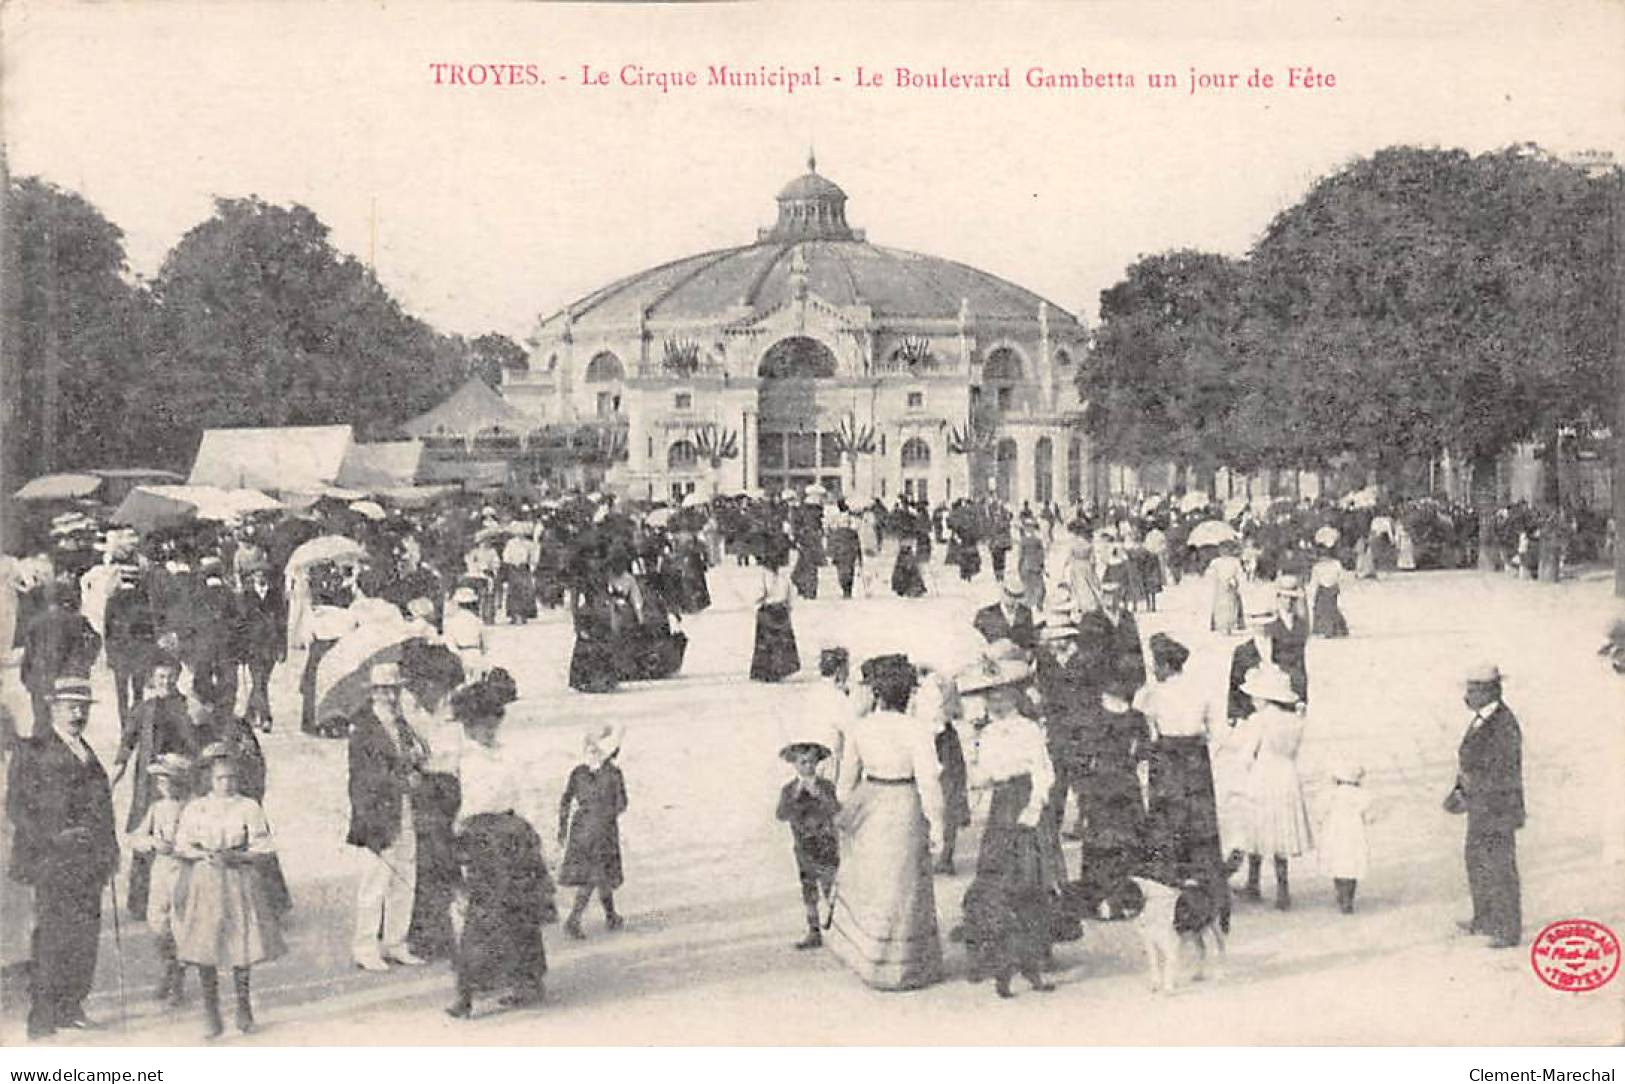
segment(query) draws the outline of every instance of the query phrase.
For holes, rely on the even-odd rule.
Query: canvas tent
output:
[[[517,433],[527,433],[537,422],[533,416],[513,406],[477,377],[472,377],[453,394],[433,409],[403,423],[400,428],[410,437],[471,437],[495,428]]]
[[[422,469],[423,445],[417,440],[374,443],[351,443],[339,470],[337,484],[342,487],[374,493],[383,489],[395,489],[413,486],[417,481]]]
[[[226,488],[248,488],[272,492],[283,491],[317,490],[335,483],[352,439],[351,426],[330,426],[224,429],[206,429],[187,484]]]

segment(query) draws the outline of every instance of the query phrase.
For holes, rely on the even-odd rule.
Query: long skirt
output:
[[[537,616],[537,605],[535,579],[530,569],[524,566],[504,564],[502,575],[506,613],[509,619],[528,620]]]
[[[857,788],[836,819],[842,833],[840,860],[832,905],[831,952],[872,988],[891,990],[916,989],[940,980],[943,964],[935,904],[928,839],[929,831],[916,786],[912,783],[878,783],[867,780]]]
[[[776,682],[800,670],[799,653],[787,603],[770,603],[757,608],[754,646],[749,676],[754,681]]]
[[[891,577],[891,587],[896,596],[912,598],[925,596],[926,589],[918,561],[914,555],[905,551],[898,554]]]
[[[1242,604],[1238,585],[1230,582],[1216,587],[1212,605],[1211,630],[1220,633],[1231,633],[1240,630],[1243,626]]]
[[[459,780],[452,773],[424,773],[411,803],[417,842],[416,873],[411,923],[407,943],[415,954],[428,958],[444,957],[453,950],[453,938],[449,909],[459,876],[456,856],[454,852],[452,827],[460,802]]]
[[[973,976],[994,975],[1008,977],[1012,972],[1036,973],[1050,952],[1058,902],[1056,887],[1061,878],[1048,847],[1043,845],[1040,828],[1022,826],[1017,821],[1031,794],[1031,776],[1025,775],[998,783],[993,790],[987,824],[982,837],[974,878],[964,897],[965,938]]]
[[[209,967],[247,967],[279,957],[285,950],[279,923],[265,893],[264,881],[256,860],[240,865],[228,865],[217,858],[191,862],[178,882],[173,927],[179,961]]]
[[[463,873],[457,909],[461,919],[455,961],[458,993],[469,994],[498,989],[534,990],[539,987],[547,970],[542,925],[557,920],[555,887],[544,860],[539,836],[525,820],[510,812],[480,814],[470,818],[456,839],[456,856]]]
[[[639,625],[621,636],[617,656],[621,680],[658,680],[672,676],[681,668],[688,640],[687,635],[659,625]]]
[[[1339,588],[1335,586],[1317,586],[1314,593],[1311,631],[1313,635],[1334,638],[1347,636],[1349,630],[1339,605]]]
[[[1190,878],[1211,889],[1215,905],[1223,909],[1228,901],[1228,880],[1225,872],[1213,771],[1205,738],[1195,737],[1161,737],[1152,748],[1148,774],[1147,853],[1153,877],[1171,885]]]
[[[808,553],[801,551],[791,575],[791,580],[797,591],[804,598],[813,599],[817,597],[819,567]]]
[[[1135,873],[1144,859],[1145,817],[1134,761],[1096,756],[1088,759],[1078,786],[1083,826],[1080,881],[1081,899],[1090,908],[1107,897],[1129,876]]]
[[[583,692],[596,693],[613,691],[618,684],[619,665],[614,641],[582,636],[577,634],[571,658],[568,682],[570,687]]]

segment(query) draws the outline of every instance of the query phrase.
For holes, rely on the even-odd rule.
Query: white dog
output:
[[[1203,979],[1206,954],[1206,936],[1211,933],[1221,969],[1225,948],[1224,937],[1217,924],[1218,910],[1209,891],[1196,882],[1188,881],[1178,888],[1141,877],[1131,877],[1145,903],[1133,923],[1145,949],[1152,992],[1171,992],[1182,983],[1182,947],[1189,944],[1194,950],[1195,963],[1190,978],[1196,980]]]

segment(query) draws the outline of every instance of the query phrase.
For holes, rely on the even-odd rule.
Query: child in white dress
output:
[[[165,969],[155,997],[174,1007],[181,1004],[185,970],[177,959],[173,920],[176,886],[184,866],[175,853],[176,837],[193,768],[191,761],[182,754],[163,754],[148,766],[148,774],[155,782],[159,797],[153,802],[128,840],[133,852],[153,854],[145,919],[156,940],[157,952]]]

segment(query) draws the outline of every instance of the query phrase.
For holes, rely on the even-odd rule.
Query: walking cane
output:
[[[124,956],[122,940],[122,925],[120,917],[115,880],[110,878],[108,882],[108,888],[112,909],[120,1015],[120,1030],[127,1032],[127,1001]]]

